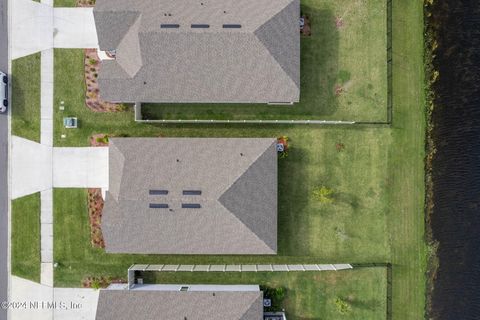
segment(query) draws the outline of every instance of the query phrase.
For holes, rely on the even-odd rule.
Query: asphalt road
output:
[[[0,301],[8,301],[8,264],[7,260],[8,250],[8,121],[7,116],[0,113]],[[0,20],[0,68],[3,72],[8,73],[8,27],[7,0],[0,0],[0,9],[1,13]],[[7,320],[7,311],[0,309],[0,320]]]

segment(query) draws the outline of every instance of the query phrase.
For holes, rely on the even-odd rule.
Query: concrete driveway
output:
[[[46,146],[20,137],[12,136],[12,198],[15,199],[23,196],[57,187],[60,188],[102,188],[104,191],[108,189],[108,147],[61,148]]]
[[[108,189],[108,147],[86,147],[84,148],[53,148],[53,187],[64,188],[76,188],[95,187],[104,189]]]
[[[54,48],[98,48],[98,42],[96,30],[93,13],[93,8],[54,8],[54,40],[53,42]]]
[[[99,290],[79,288],[54,288],[40,284],[14,276],[13,275],[11,280],[12,286],[11,297],[10,301],[23,303],[26,302],[25,308],[10,308],[11,316],[12,320],[76,320],[94,320],[98,301]],[[56,303],[54,306],[52,302]]]
[[[52,148],[17,136],[12,136],[11,162],[12,178],[12,197],[13,199],[52,188]]]
[[[14,59],[45,50],[56,48],[98,48],[98,42],[95,24],[93,14],[93,8],[54,8],[51,6],[29,0],[14,0],[12,8],[12,59]]]
[[[11,51],[12,59],[32,54],[40,51],[53,48],[53,8],[47,5],[29,0],[16,0],[11,2],[12,6],[11,12],[12,18],[11,43],[12,53]]]

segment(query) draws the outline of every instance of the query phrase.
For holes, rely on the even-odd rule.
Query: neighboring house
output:
[[[134,319],[143,320],[150,319],[173,320],[263,320],[263,294],[258,285],[194,285],[190,286],[176,285],[143,285],[127,290],[121,285],[111,285],[108,289],[100,291],[96,315],[96,320],[130,320]]]
[[[300,0],[150,0],[97,0],[94,13],[100,49],[109,52],[115,59],[102,61],[99,77],[100,95],[103,99],[111,102],[194,103],[298,103],[300,94],[300,35],[299,30]]]
[[[276,138],[111,138],[109,144],[109,190],[106,194],[102,220],[102,230],[107,252],[114,253],[172,254],[277,254],[277,163]]]

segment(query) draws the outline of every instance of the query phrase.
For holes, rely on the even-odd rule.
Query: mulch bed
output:
[[[126,110],[123,104],[110,103],[101,99],[99,94],[98,77],[100,65],[100,60],[97,54],[97,49],[84,49],[84,68],[85,72],[86,94],[86,103],[87,107],[93,111],[98,112],[117,112]]]
[[[100,188],[88,188],[88,204],[89,220],[91,232],[91,243],[93,247],[104,248],[105,246],[103,235],[101,229],[101,224],[102,212],[104,205],[104,201],[102,197],[101,190]]]
[[[305,15],[303,15],[302,18],[304,18],[304,26],[302,30],[301,28],[301,35],[306,36],[311,36],[311,23],[309,17]]]
[[[76,6],[79,7],[94,7],[96,1],[94,0],[77,0]]]
[[[90,137],[90,145],[93,147],[104,147],[109,145],[108,143],[108,139],[114,136],[103,134],[95,134]]]
[[[85,288],[96,288],[94,287],[101,288],[106,288],[112,283],[128,283],[123,279],[118,278],[116,279],[112,279],[108,277],[87,277],[82,280],[82,287]]]

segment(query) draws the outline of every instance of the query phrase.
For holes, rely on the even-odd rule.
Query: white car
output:
[[[0,71],[0,76],[1,80],[0,87],[0,97],[2,101],[0,105],[0,113],[6,113],[8,105],[8,78],[6,74]]]

